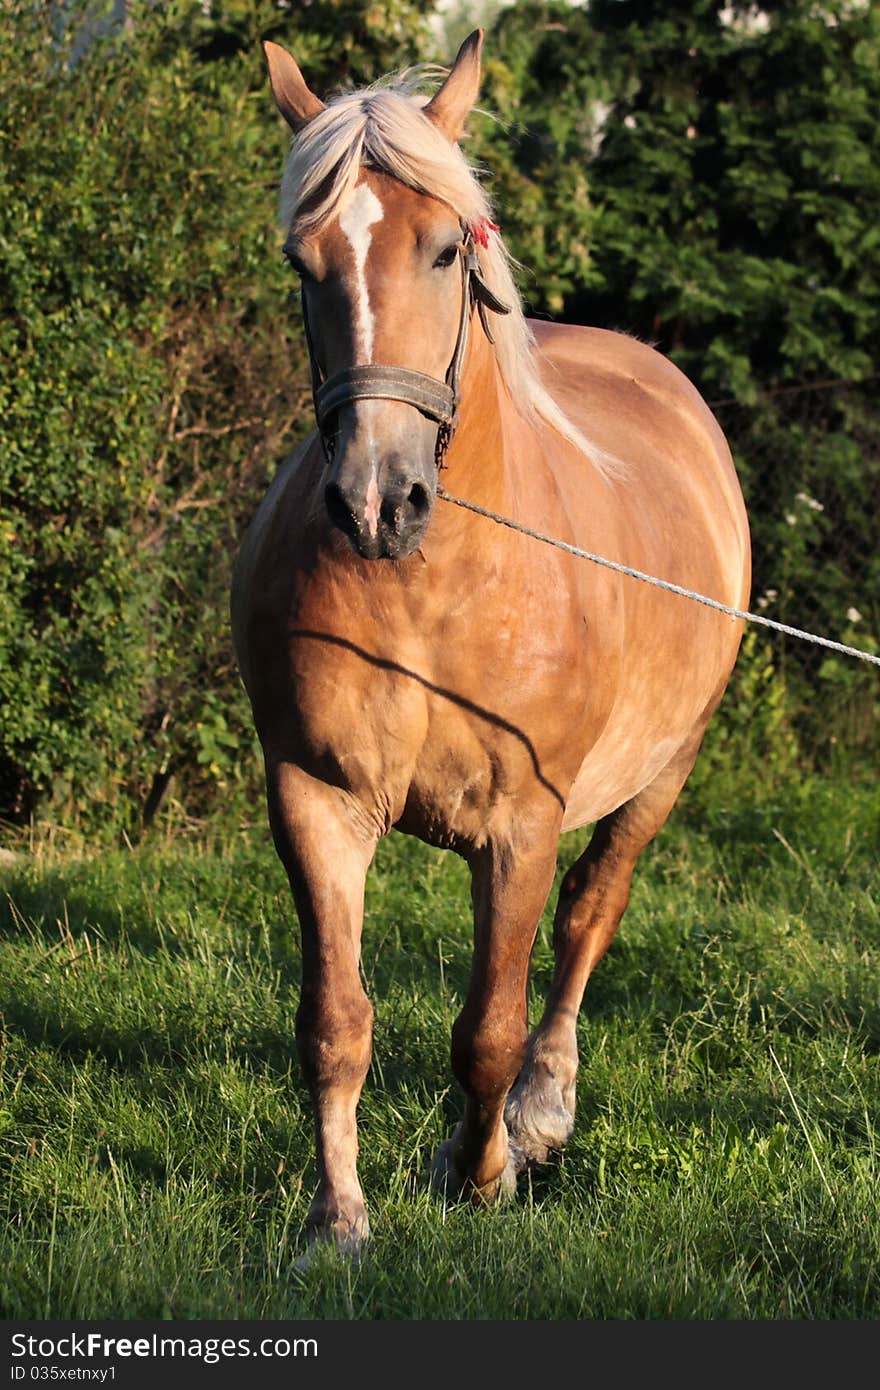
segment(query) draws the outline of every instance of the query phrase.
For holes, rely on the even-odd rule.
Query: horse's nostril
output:
[[[338,481],[327,482],[324,492],[325,503],[331,523],[349,537],[356,539],[365,527],[376,536],[376,523],[380,521],[391,536],[398,536],[425,522],[430,512],[433,499],[429,487],[419,481],[390,488],[380,500],[377,493],[366,504],[353,504]]]
[[[409,491],[408,502],[417,517],[422,517],[430,510],[431,498],[428,490],[422,483],[416,482]]]
[[[347,503],[338,484],[331,482],[325,487],[325,503],[332,523],[348,534],[352,534],[356,529],[356,521],[351,509]]]

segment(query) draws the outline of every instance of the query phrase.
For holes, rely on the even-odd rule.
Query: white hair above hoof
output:
[[[546,1162],[551,1153],[562,1149],[570,1137],[574,1127],[573,1096],[569,1105],[560,1083],[546,1066],[530,1057],[508,1097],[505,1108],[505,1120],[508,1130],[510,1151],[518,1173]]]

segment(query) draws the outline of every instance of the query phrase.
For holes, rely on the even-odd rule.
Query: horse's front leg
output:
[[[475,929],[473,966],[466,1000],[452,1031],[452,1066],[466,1097],[464,1119],[435,1155],[432,1175],[435,1186],[450,1196],[462,1195],[485,1202],[513,1191],[517,1171],[510,1158],[504,1116],[505,1099],[524,1062],[527,1042],[527,987],[530,956],[540,917],[553,881],[560,818],[525,848],[492,842],[471,860]]]
[[[344,792],[315,780],[291,764],[278,764],[268,769],[267,782],[270,822],[276,848],[288,873],[300,923],[302,943],[302,989],[296,1024],[297,1050],[314,1107],[318,1185],[307,1218],[309,1241],[321,1238],[332,1241],[340,1252],[356,1256],[370,1229],[357,1171],[358,1151],[356,1109],[371,1057],[372,1007],[362,987],[359,972],[365,877],[376,844]]]

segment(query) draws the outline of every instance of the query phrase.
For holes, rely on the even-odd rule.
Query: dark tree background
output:
[[[268,36],[290,45],[319,92],[436,55],[425,3],[222,4],[128,5],[125,25],[100,25],[100,5],[42,7],[15,0],[0,12],[0,817],[17,821],[35,812],[136,824],[156,806],[172,775],[185,806],[202,814],[255,787],[254,739],[230,652],[227,588],[236,541],[280,457],[312,425],[304,350],[273,216],[286,138],[267,93],[258,40]],[[872,4],[789,1],[764,5],[596,0],[587,8],[525,3],[500,11],[486,41],[484,104],[501,122],[475,116],[468,148],[483,164],[533,312],[635,332],[675,358],[713,404],[734,446],[752,516],[756,555],[754,602],[770,614],[876,651],[880,622],[880,576],[875,519],[880,501],[880,12]],[[802,761],[876,749],[877,683],[874,670],[750,637],[721,726],[729,759],[763,755],[757,729]]]

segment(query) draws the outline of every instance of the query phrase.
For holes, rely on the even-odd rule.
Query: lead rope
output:
[[[438,487],[437,496],[442,500],[463,508],[503,526],[575,556],[674,594],[690,599],[733,618],[754,623],[843,654],[880,666],[880,656],[859,649],[782,623],[764,616],[735,608],[700,593],[650,575],[633,568],[541,533],[479,505],[448,493],[444,488]]]

